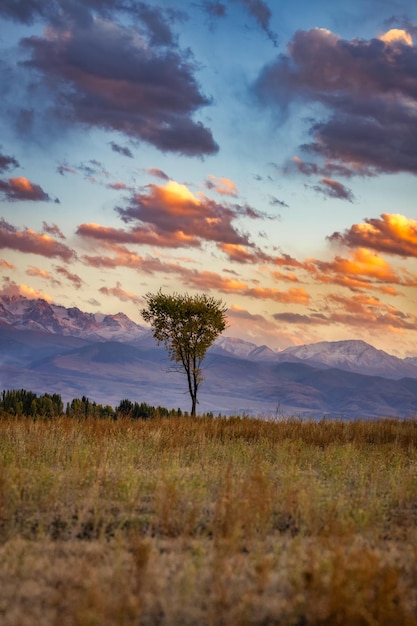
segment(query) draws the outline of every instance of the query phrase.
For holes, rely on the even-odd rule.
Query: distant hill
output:
[[[115,406],[124,398],[189,410],[189,400],[183,375],[175,373],[164,349],[157,346],[149,330],[133,322],[122,314],[111,316],[84,313],[79,310],[51,305],[42,300],[8,299],[1,297],[0,302],[0,389],[25,388],[40,393],[60,393],[65,401],[85,395],[98,402]],[[221,337],[210,350],[205,361],[205,380],[201,390],[199,411],[262,415],[269,417],[280,415],[355,417],[409,416],[417,415],[417,367],[413,359],[399,359],[360,341],[325,342],[295,347],[279,352],[235,338]]]

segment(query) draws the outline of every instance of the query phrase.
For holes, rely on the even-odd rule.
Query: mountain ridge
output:
[[[204,362],[204,383],[201,389],[199,411],[217,411],[223,414],[244,414],[270,417],[279,414],[316,417],[331,416],[352,418],[385,416],[410,417],[417,414],[417,366],[377,350],[365,342],[354,340],[342,342],[321,342],[304,346],[295,346],[280,352],[232,337],[221,337],[210,349]],[[84,395],[101,403],[116,405],[125,397],[155,405],[178,406],[187,411],[189,402],[184,377],[179,373],[172,374],[172,365],[164,348],[157,345],[150,330],[134,323],[122,314],[113,315],[103,324],[106,316],[102,314],[67,313],[65,307],[54,309],[34,301],[29,304],[15,300],[13,304],[18,313],[11,317],[10,307],[5,316],[0,305],[0,389],[25,388],[38,393],[60,393],[65,401]],[[388,362],[386,376],[371,375],[371,364]],[[367,374],[347,369],[354,366],[358,370],[358,355]],[[84,326],[74,332],[75,319],[84,319]],[[404,378],[402,371],[413,373]],[[119,337],[124,334],[127,340],[122,342]],[[61,331],[66,324],[66,335]],[[335,367],[340,361],[343,367]]]
[[[239,338],[221,336],[210,349],[218,354],[230,354],[237,358],[247,359],[251,361],[307,363],[314,367],[325,368],[333,367],[351,372],[397,379],[405,377],[417,378],[417,357],[399,358],[377,349],[362,340],[345,340],[333,342],[326,341],[290,347],[278,352],[265,345],[257,345]],[[134,322],[122,312],[113,315],[100,313],[86,313],[75,307],[67,308],[61,305],[51,304],[42,299],[30,299],[20,296],[2,296],[0,298],[0,328],[10,326],[16,330],[31,330],[51,334],[76,337],[88,341],[121,341],[136,344],[147,340],[149,345],[153,345],[150,329]]]

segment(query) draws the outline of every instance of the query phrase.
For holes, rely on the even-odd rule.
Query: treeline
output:
[[[50,419],[63,416],[79,419],[86,418],[104,418],[117,419],[121,418],[136,419],[147,419],[157,417],[181,417],[183,413],[180,408],[171,410],[160,406],[155,407],[144,402],[140,403],[131,401],[127,399],[122,400],[119,405],[114,408],[109,405],[103,405],[89,400],[85,395],[80,398],[75,398],[65,406],[60,394],[50,394],[46,393],[40,396],[33,392],[22,389],[17,390],[2,390],[0,404],[0,416],[9,416]]]

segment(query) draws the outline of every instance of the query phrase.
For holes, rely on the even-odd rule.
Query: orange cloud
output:
[[[206,180],[206,186],[208,189],[216,191],[219,195],[226,195],[234,197],[238,197],[238,191],[236,186],[234,182],[227,178],[219,178],[213,175],[209,175]]]
[[[44,292],[34,289],[31,287],[24,284],[18,284],[5,278],[1,292],[3,295],[14,296],[21,296],[25,297],[29,299],[42,299],[48,302],[53,302],[53,298],[48,294]]]
[[[126,291],[121,288],[121,283],[117,282],[115,287],[111,288],[103,287],[99,289],[100,293],[110,296],[116,297],[120,300],[124,302],[128,301],[139,302],[140,298],[135,294],[131,292]]]
[[[76,258],[75,252],[62,242],[58,242],[53,238],[47,234],[40,234],[30,229],[19,230],[2,219],[0,222],[0,248],[6,248],[26,253],[36,254],[50,258],[55,257],[59,257],[68,262]]]
[[[215,289],[224,293],[231,293],[256,299],[265,300],[270,299],[276,302],[298,304],[308,304],[310,299],[309,294],[303,289],[292,288],[288,291],[282,291],[277,289],[271,288],[251,287],[246,283],[236,279],[225,277],[216,273],[207,271],[199,272],[192,270],[184,270],[180,273],[182,278],[187,284],[200,289]]]
[[[385,327],[394,332],[406,330],[416,330],[417,320],[417,316],[405,313],[394,307],[383,303],[377,298],[359,294],[352,297],[345,297],[338,295],[332,295],[327,299],[334,304],[341,310],[340,314],[337,309],[332,313],[329,321],[333,322],[346,324],[352,326],[358,326],[374,328],[377,327]]]
[[[345,245],[353,248],[360,247],[369,248],[377,251],[399,256],[404,257],[412,257],[417,258],[417,220],[410,219],[400,214],[389,214],[383,213],[380,218],[370,218],[365,220],[365,223],[352,225],[351,228],[342,233],[336,232],[327,238],[331,241]]]
[[[249,206],[225,203],[220,204],[208,198],[202,194],[195,195],[184,185],[171,180],[164,185],[149,184],[146,192],[133,195],[128,208],[116,208],[124,222],[138,222],[141,228],[155,233],[160,237],[171,237],[175,244],[177,233],[182,233],[182,237],[190,238],[194,245],[195,240],[212,242],[216,244],[232,244],[253,247],[248,235],[240,232],[234,225],[235,220],[241,217],[248,217],[252,219],[259,219],[266,216]]]
[[[79,276],[69,271],[64,267],[60,266],[55,266],[55,271],[66,279],[73,284],[76,289],[80,289],[82,286],[84,282]]]
[[[0,259],[0,267],[7,270],[11,270],[15,269],[15,266],[4,259]]]
[[[386,43],[395,43],[397,42],[411,46],[413,45],[413,40],[411,35],[407,31],[400,29],[395,28],[388,31],[384,34],[379,37],[380,40]]]
[[[247,263],[272,262],[274,258],[266,254],[257,248],[253,248],[253,251],[249,251],[245,246],[237,244],[225,243],[221,243],[218,247],[223,253],[227,255],[230,261],[234,261],[240,263]]]
[[[326,298],[326,302],[319,313],[317,312],[302,314],[291,312],[277,313],[273,316],[277,321],[302,327],[314,325],[323,325],[330,326],[334,324],[363,329],[369,332],[386,332],[401,333],[407,330],[416,330],[417,324],[417,316],[410,313],[405,313],[394,307],[383,303],[377,298],[361,294],[347,297],[336,294],[332,294]]]
[[[60,281],[59,281],[53,277],[53,275],[49,272],[43,269],[34,266],[30,266],[26,271],[26,274],[32,277],[38,277],[49,281],[53,284],[60,284]]]
[[[88,224],[81,224],[77,229],[77,234],[82,237],[99,240],[109,246],[115,243],[127,243],[141,245],[147,245],[159,247],[177,248],[180,247],[200,247],[201,243],[199,239],[191,235],[187,235],[182,231],[179,230],[173,233],[159,233],[154,231],[147,227],[137,227],[127,230],[101,226],[93,222]]]
[[[0,180],[0,193],[3,193],[6,199],[11,201],[20,200],[43,201],[49,202],[51,199],[47,193],[38,185],[31,183],[26,177],[17,177],[15,178],[10,178],[6,181],[4,180]]]
[[[352,252],[350,258],[346,258],[337,256],[330,262],[325,262],[317,260],[309,260],[308,266],[309,270],[319,282],[344,286],[352,290],[372,289],[376,288],[387,293],[385,286],[380,286],[381,283],[396,284],[406,286],[417,286],[417,281],[409,277],[407,273],[403,271],[405,277],[396,272],[387,261],[377,254],[366,248],[359,248]],[[378,283],[378,287],[374,287],[374,283]]]

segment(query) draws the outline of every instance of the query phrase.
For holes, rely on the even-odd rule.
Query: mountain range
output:
[[[60,393],[65,401],[83,395],[100,403],[116,405],[124,398],[188,410],[189,401],[183,376],[173,371],[165,350],[156,344],[149,329],[132,321],[124,314],[109,315],[86,313],[75,307],[69,308],[48,303],[44,300],[32,300],[21,297],[0,296],[0,389],[25,388],[37,392]],[[353,340],[294,346],[280,352],[233,337],[221,337],[210,349],[205,360],[204,382],[201,388],[199,411],[270,416],[278,415],[368,417],[395,416],[408,417],[417,415],[417,357],[401,359],[375,348],[363,341]]]

